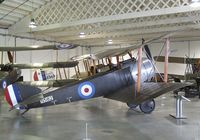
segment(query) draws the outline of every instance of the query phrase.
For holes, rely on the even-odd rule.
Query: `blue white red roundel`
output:
[[[3,79],[2,84],[3,89],[5,89],[7,87],[7,83],[5,79],[4,81]]]
[[[95,93],[95,86],[93,85],[94,84],[88,81],[86,82],[84,82],[79,85],[78,89],[78,93],[80,97],[84,99],[88,99],[93,97]]]

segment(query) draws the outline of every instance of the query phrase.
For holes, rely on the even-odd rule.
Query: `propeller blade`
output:
[[[144,49],[146,53],[147,58],[150,60],[152,60],[152,55],[150,50],[148,46],[149,45],[144,45]]]
[[[11,51],[7,51],[8,58],[10,63],[13,63],[13,54],[12,56]]]

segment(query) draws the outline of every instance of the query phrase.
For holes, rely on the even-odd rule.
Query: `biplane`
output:
[[[106,50],[102,52],[98,53],[81,58],[82,59],[90,59],[94,62],[93,57],[98,60],[105,58],[108,60],[108,65],[104,66],[110,69],[106,71],[102,71],[98,72],[98,68],[94,64],[92,70],[90,66],[91,73],[89,77],[75,82],[70,83],[54,90],[49,92],[45,92],[41,91],[38,87],[16,83],[7,86],[5,90],[5,97],[7,101],[11,106],[11,110],[14,109],[24,110],[23,114],[30,109],[34,108],[43,107],[61,104],[75,102],[75,101],[86,100],[98,97],[102,97],[119,101],[126,103],[131,109],[135,108],[139,106],[141,111],[145,113],[151,113],[155,108],[155,103],[154,98],[155,98],[165,93],[184,87],[188,85],[187,83],[159,83],[151,82],[151,80],[154,76],[155,72],[155,68],[153,64],[153,59],[150,51],[148,46],[152,41],[152,39],[141,45],[133,46],[125,48]],[[131,55],[131,51],[135,49],[142,48],[143,48],[147,58],[138,58],[138,60]],[[130,58],[129,59],[120,61],[120,57],[126,54],[128,54]],[[115,57],[117,64],[113,65],[110,60],[110,57]],[[75,59],[80,57],[76,57]]]
[[[21,51],[40,50],[44,50],[51,49],[55,50],[66,49],[72,49],[78,46],[79,45],[69,44],[60,44],[58,45],[50,45],[42,46],[14,47],[0,47],[0,51],[4,52],[5,51],[7,52],[9,63],[5,64],[0,64],[0,78],[1,76],[0,82],[3,88],[5,88],[7,84],[10,84],[16,82],[22,82],[20,83],[44,87],[59,87],[63,85],[77,80],[75,79],[67,79],[55,80],[55,76],[53,72],[51,70],[50,72],[41,69],[51,68],[55,69],[64,68],[70,68],[74,67],[78,65],[78,61],[72,61],[56,62],[42,63],[22,64],[18,64],[13,62],[13,56],[11,52],[12,51]],[[21,69],[36,69],[33,76],[34,81],[23,81],[23,77],[21,75]]]
[[[186,56],[187,57],[177,57],[171,56],[168,58],[168,62],[171,63],[186,64],[185,73],[184,75],[170,74],[170,75],[174,80],[176,82],[181,82],[181,80],[189,81],[190,83],[194,83],[191,85],[181,89],[182,90],[185,92],[185,96],[190,97],[192,97],[199,96],[200,99],[200,90],[199,91],[200,83],[200,59],[198,58],[190,58]],[[164,56],[154,56],[154,59],[158,62],[164,62],[165,60]],[[174,92],[177,93],[178,90]]]
[[[199,77],[200,75],[200,59],[198,58],[190,58],[186,56],[187,57],[177,57],[171,56],[168,58],[168,62],[171,63],[173,63],[186,64],[185,75],[185,79],[188,80],[192,79],[196,77]],[[154,56],[154,59],[159,62],[164,62],[164,56]]]

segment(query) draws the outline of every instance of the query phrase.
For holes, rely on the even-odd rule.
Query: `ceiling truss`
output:
[[[200,7],[194,8],[189,6],[191,1],[189,0],[119,0],[54,0],[47,2],[47,0],[43,1],[36,0],[34,7],[38,9],[31,13],[38,25],[36,29],[31,30],[26,26],[30,20],[30,16],[26,16],[20,21],[12,25],[9,29],[9,33],[14,34],[32,33],[36,38],[39,36],[49,37],[59,42],[74,43],[78,43],[82,45],[89,45],[93,46],[106,45],[108,39],[112,39],[114,44],[132,44],[144,37],[150,38],[155,37],[162,33],[169,31],[175,31],[179,30],[190,29],[190,32],[196,28],[195,35],[200,37],[199,25],[200,17]],[[4,20],[11,23],[13,19],[21,18],[21,12],[30,9],[31,6],[29,2],[25,7],[21,7],[16,15],[11,15]],[[85,38],[80,38],[79,35],[80,31],[86,34]],[[12,0],[20,2],[24,0]],[[185,38],[189,38],[191,36],[186,35]],[[38,4],[42,7],[37,8]],[[1,6],[0,8],[0,16],[1,14]]]

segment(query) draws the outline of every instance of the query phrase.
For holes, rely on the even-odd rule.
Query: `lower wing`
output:
[[[112,94],[105,96],[105,98],[107,98],[119,101],[128,103],[139,104],[147,100],[149,100],[157,97],[168,92],[176,90],[181,88],[184,87],[191,85],[190,83],[158,83],[151,82],[147,83],[142,83],[141,85],[141,89],[140,93],[136,96],[135,92],[130,91],[132,90],[136,91],[136,87],[135,89],[134,85],[127,87],[127,88]]]

